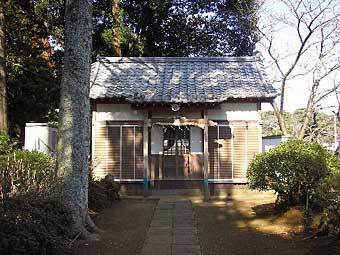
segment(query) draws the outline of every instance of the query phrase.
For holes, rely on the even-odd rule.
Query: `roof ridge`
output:
[[[138,63],[145,62],[156,63],[183,62],[256,62],[257,60],[255,56],[230,57],[224,57],[226,56],[222,57],[98,57],[97,62],[108,62],[115,63],[122,62],[129,63],[134,62]]]

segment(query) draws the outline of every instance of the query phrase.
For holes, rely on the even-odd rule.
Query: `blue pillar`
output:
[[[209,160],[208,141],[208,123],[207,110],[204,110],[204,174],[204,201],[208,201],[210,198],[210,194],[208,177],[209,165]]]
[[[148,185],[149,163],[148,158],[149,160],[148,149],[148,123],[149,125],[148,117],[148,113],[145,109],[144,113],[144,117],[143,136],[143,150],[144,168],[143,187],[143,192],[144,196],[148,196]]]
[[[148,178],[146,177],[144,177],[143,182],[143,194],[145,198],[148,194]]]

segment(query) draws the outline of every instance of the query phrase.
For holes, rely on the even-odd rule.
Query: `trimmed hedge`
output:
[[[310,196],[329,173],[329,160],[332,156],[328,151],[316,143],[310,143],[299,140],[291,140],[277,146],[266,152],[259,154],[255,158],[250,164],[248,168],[247,175],[250,189],[267,190],[274,190],[278,195],[277,205],[286,206],[304,203],[306,199],[307,191]]]
[[[247,175],[250,189],[267,190],[274,190],[277,194],[277,198],[276,205],[280,208],[298,204],[306,204],[305,211],[307,218],[310,205],[323,209],[322,225],[321,230],[335,234],[340,234],[340,159],[328,151],[317,143],[311,143],[300,140],[290,140],[266,152],[257,155],[248,168]]]

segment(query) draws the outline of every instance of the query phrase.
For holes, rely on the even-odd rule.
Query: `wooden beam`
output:
[[[210,199],[210,195],[208,179],[209,163],[208,141],[208,123],[207,110],[204,110],[203,115],[204,113],[204,166],[203,170],[204,178],[204,200],[207,201]]]
[[[147,196],[148,194],[148,178],[149,168],[148,143],[149,139],[148,134],[149,136],[148,127],[148,111],[144,111],[144,117],[143,136],[143,153],[144,163],[143,182],[143,190],[144,196]]]
[[[149,125],[158,125],[163,126],[170,125],[179,126],[183,126],[188,125],[195,126],[199,127],[203,129],[205,124],[205,122],[204,118],[195,119],[179,118],[174,119],[174,118],[154,118],[149,121]],[[208,126],[217,126],[218,123],[210,120],[208,120]]]

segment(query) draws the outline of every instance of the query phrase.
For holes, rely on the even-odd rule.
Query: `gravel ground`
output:
[[[261,195],[256,197],[238,197],[221,201],[212,201],[207,203],[199,202],[195,202],[195,211],[198,223],[199,238],[203,255],[214,255],[223,254],[234,255],[247,254],[254,255],[259,254],[263,255],[270,254],[281,255],[285,254],[290,255],[305,255],[309,254],[318,255],[333,255],[340,254],[340,249],[339,242],[333,242],[330,244],[329,239],[323,240],[315,239],[302,242],[303,236],[294,232],[302,230],[301,217],[301,210],[292,210],[280,215],[273,215],[270,211],[273,207],[272,200],[268,196],[261,199]]]
[[[155,206],[157,202],[156,200],[122,200],[114,203],[111,208],[101,211],[95,219],[95,222],[99,228],[105,231],[101,236],[101,241],[91,241],[79,240],[73,243],[72,247],[66,250],[65,255],[106,255],[111,254],[127,255],[140,254],[147,231],[152,218]]]
[[[301,219],[302,213],[300,209],[294,209],[282,214],[273,214],[272,207],[274,199],[272,195],[261,195],[242,191],[237,194],[233,194],[228,199],[211,201],[207,203],[201,201],[201,199],[190,198],[193,204],[197,220],[199,239],[203,255],[217,255],[221,254],[236,255],[242,254],[281,255],[340,255],[340,242],[332,242],[327,238],[302,241],[303,236],[299,233],[302,229]],[[113,204],[111,208],[101,211],[95,219],[97,226],[104,230],[100,241],[92,241],[78,240],[66,251],[65,255],[102,255],[111,254],[127,255],[140,254],[157,202],[156,200],[123,200]]]

